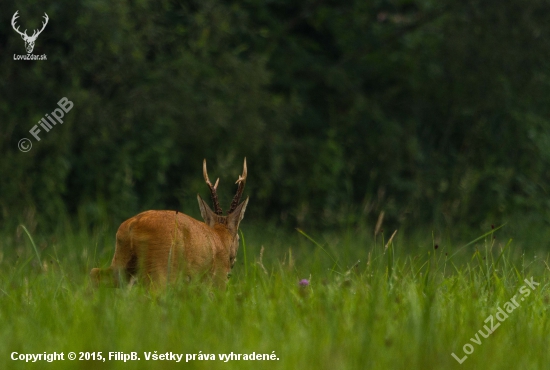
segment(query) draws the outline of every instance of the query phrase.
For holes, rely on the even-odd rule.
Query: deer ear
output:
[[[238,228],[240,223],[244,216],[245,211],[249,200],[248,196],[242,203],[238,205],[232,213],[227,216],[227,224],[229,229],[232,234],[237,234]]]
[[[205,223],[209,226],[212,227],[215,225],[217,218],[216,214],[212,211],[208,205],[204,202],[200,196],[201,195],[197,195],[197,197],[201,214],[202,218],[203,218]]]

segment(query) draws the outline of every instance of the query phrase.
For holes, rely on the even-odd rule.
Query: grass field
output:
[[[474,242],[461,244],[434,238],[429,230],[424,236],[398,235],[387,245],[388,237],[354,230],[326,235],[296,231],[291,233],[243,226],[244,243],[239,250],[238,260],[226,292],[208,291],[202,286],[171,286],[164,293],[153,295],[139,285],[123,289],[101,288],[94,292],[87,277],[91,267],[108,266],[113,252],[114,230],[85,233],[66,232],[63,237],[45,237],[20,229],[0,239],[0,368],[78,368],[105,369],[109,368],[296,369],[550,369],[550,327],[548,317],[549,294],[548,287],[550,263],[547,252],[537,252],[533,246],[526,254],[521,243],[500,236],[500,230],[468,238]],[[64,361],[28,363],[23,360],[11,360],[12,356],[64,352]],[[136,353],[140,360],[124,362],[109,359],[109,352]],[[151,359],[154,354],[183,354],[181,362]],[[241,354],[241,360],[220,360],[221,355]],[[273,360],[243,360],[258,355],[273,356]],[[80,361],[80,357],[99,358],[99,351],[105,360]],[[67,359],[69,352],[75,352],[77,360]],[[261,246],[265,251],[260,262]]]

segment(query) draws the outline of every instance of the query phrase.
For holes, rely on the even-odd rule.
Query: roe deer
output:
[[[140,279],[158,288],[176,280],[181,272],[189,280],[196,276],[211,278],[217,286],[224,288],[232,267],[235,263],[239,244],[238,227],[243,218],[249,198],[239,203],[246,181],[247,173],[246,158],[245,158],[242,172],[237,181],[238,187],[227,216],[223,216],[217,195],[218,179],[213,186],[208,177],[205,159],[203,163],[203,176],[210,189],[214,210],[213,212],[198,194],[197,196],[203,223],[177,211],[164,211],[152,210],[141,213],[123,222],[118,229],[116,236],[116,247],[111,266],[105,269],[93,268],[90,275],[96,287],[104,277],[108,276],[116,286],[120,286],[120,279]]]

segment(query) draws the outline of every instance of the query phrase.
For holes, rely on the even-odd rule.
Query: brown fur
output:
[[[204,222],[198,221],[184,214],[174,211],[160,211],[152,210],[141,213],[123,222],[117,231],[115,253],[110,267],[105,269],[95,268],[91,270],[91,278],[96,286],[105,278],[111,279],[115,286],[120,286],[121,280],[139,279],[154,287],[161,288],[183,276],[187,281],[198,277],[211,279],[213,283],[220,287],[224,288],[230,272],[235,262],[239,245],[238,226],[243,217],[248,202],[248,198],[240,204],[227,216],[220,216],[214,213],[198,195],[199,205]]]

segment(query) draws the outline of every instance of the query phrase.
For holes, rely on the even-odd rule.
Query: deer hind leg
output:
[[[110,267],[102,269],[100,268],[95,268],[91,270],[90,276],[95,287],[107,281],[110,286],[119,287],[128,283],[131,282],[131,284],[135,283],[137,272],[137,257],[132,248],[131,241],[125,238],[119,238],[117,234],[117,239],[115,253]]]
[[[136,255],[132,245],[131,238],[117,238],[117,243],[115,253],[110,268],[109,266],[114,285],[118,287],[129,283],[134,284],[137,277],[137,255]]]
[[[90,275],[94,288],[101,286],[99,285],[104,285],[106,281],[110,283],[111,286],[118,287],[117,283],[113,277],[113,273],[111,268],[92,268]]]

